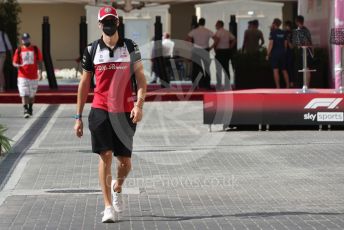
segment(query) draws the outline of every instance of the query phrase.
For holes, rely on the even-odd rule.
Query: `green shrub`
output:
[[[5,135],[6,130],[7,132],[7,128],[6,128],[2,125],[0,123],[0,156],[2,152],[2,151],[7,152],[11,149],[11,145],[10,142],[11,140],[7,137]]]

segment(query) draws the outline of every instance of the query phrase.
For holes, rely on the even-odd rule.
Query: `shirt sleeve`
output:
[[[269,35],[269,40],[274,40],[274,32],[272,30]]]
[[[140,51],[138,45],[133,41],[132,41],[134,49],[134,53],[132,54],[132,58],[133,58],[132,62],[135,63],[142,60]]]
[[[91,60],[91,56],[89,52],[89,48],[90,49],[92,48],[89,46],[87,46],[84,51],[83,56],[81,63],[83,69],[88,72],[94,72],[94,69],[93,60]]]

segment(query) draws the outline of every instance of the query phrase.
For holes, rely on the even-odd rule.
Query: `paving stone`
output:
[[[212,133],[208,133],[207,126],[202,125],[202,102],[155,102],[145,104],[145,118],[138,127],[134,142],[133,169],[127,180],[126,187],[141,190],[141,194],[125,194],[126,209],[121,215],[116,217],[119,221],[113,224],[101,224],[101,213],[104,209],[102,196],[98,193],[87,193],[86,190],[99,190],[97,169],[98,157],[90,151],[90,136],[86,118],[84,138],[80,139],[74,137],[72,115],[75,109],[73,104],[60,106],[58,115],[45,136],[41,136],[42,140],[39,146],[29,149],[25,155],[31,157],[14,188],[10,193],[0,207],[0,229],[14,229],[20,226],[24,229],[194,229],[275,229],[279,230],[290,229],[344,229],[344,169],[343,141],[344,131],[323,132],[313,131],[278,131],[262,132],[248,131],[222,132],[220,126],[215,126]],[[23,125],[22,118],[18,116],[17,110],[14,106],[7,111],[6,117],[0,117],[0,122],[9,122],[11,129],[17,129],[16,123]],[[66,193],[48,193],[62,188]],[[90,110],[87,104],[85,114]],[[6,194],[0,191],[0,198]],[[13,136],[16,132],[11,130]]]

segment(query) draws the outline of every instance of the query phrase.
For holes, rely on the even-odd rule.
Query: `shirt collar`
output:
[[[102,38],[102,36],[99,40],[99,43],[100,49],[109,49],[111,48],[107,46],[104,42]],[[123,47],[124,45],[124,41],[120,36],[115,47],[114,46],[114,50],[119,47]]]

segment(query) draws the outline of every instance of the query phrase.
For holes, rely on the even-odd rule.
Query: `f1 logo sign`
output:
[[[344,98],[314,98],[303,108],[306,109],[316,109],[320,107],[325,107],[328,109],[335,109],[343,99]]]

